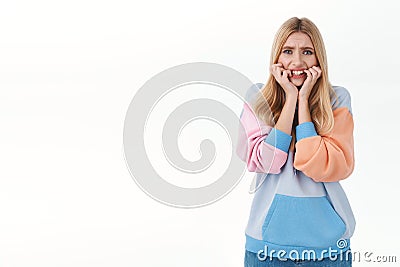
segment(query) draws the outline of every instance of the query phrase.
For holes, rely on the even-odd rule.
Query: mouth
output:
[[[290,78],[295,79],[300,79],[305,77],[306,76],[306,72],[305,74],[304,70],[293,70],[291,71],[292,73],[292,77]]]

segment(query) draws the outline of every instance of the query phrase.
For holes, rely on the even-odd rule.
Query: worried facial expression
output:
[[[293,32],[288,38],[283,46],[281,53],[278,59],[278,63],[282,63],[284,69],[291,71],[291,77],[288,79],[296,86],[301,86],[307,78],[307,74],[303,71],[319,64],[315,55],[314,47],[310,38],[307,34],[300,32]]]

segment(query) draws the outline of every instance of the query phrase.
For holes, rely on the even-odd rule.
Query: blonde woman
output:
[[[354,234],[355,220],[345,193],[338,182],[350,176],[354,168],[353,119],[350,94],[344,87],[331,85],[328,78],[327,58],[322,37],[314,23],[308,19],[295,17],[285,21],[276,34],[272,48],[269,80],[264,84],[257,83],[248,91],[240,119],[243,131],[239,133],[237,152],[241,159],[246,162],[249,171],[257,173],[254,185],[255,192],[246,231],[245,267],[262,266],[297,266],[301,263],[305,266],[351,266],[350,237]]]

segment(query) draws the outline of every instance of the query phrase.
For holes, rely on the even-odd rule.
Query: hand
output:
[[[304,99],[308,100],[309,97],[312,89],[319,78],[321,76],[322,72],[319,66],[313,66],[307,70],[304,70],[305,73],[306,71],[307,76],[306,80],[304,82],[299,92],[298,98],[300,99]]]
[[[294,84],[289,81],[289,77],[293,76],[292,75],[290,70],[288,70],[284,69],[282,63],[276,63],[278,64],[273,64],[270,66],[270,70],[271,74],[275,77],[276,80],[281,86],[285,92],[286,96],[292,95],[296,97],[297,97],[299,92],[297,88]]]

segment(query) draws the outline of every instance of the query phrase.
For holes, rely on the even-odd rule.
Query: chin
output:
[[[294,85],[298,87],[303,85],[304,83],[304,81],[291,81]]]

